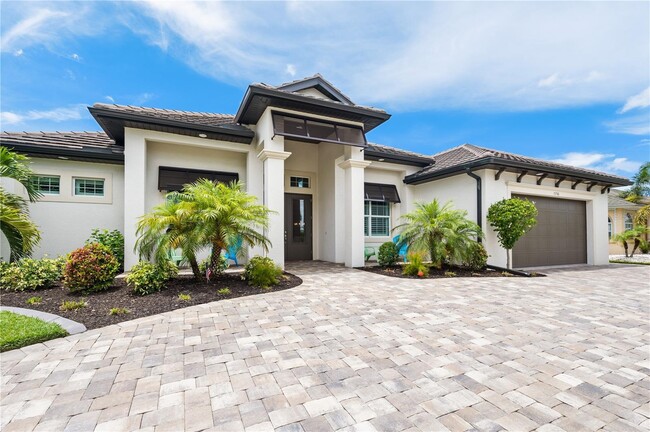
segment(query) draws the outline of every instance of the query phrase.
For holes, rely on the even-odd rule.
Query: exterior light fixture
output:
[[[202,138],[207,138],[207,135],[203,133],[200,133],[198,136]]]

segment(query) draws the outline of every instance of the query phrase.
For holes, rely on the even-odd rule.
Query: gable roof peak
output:
[[[344,94],[339,89],[326,79],[319,73],[315,73],[314,75],[286,83],[281,84],[274,89],[295,93],[308,89],[313,88],[320,92],[331,99],[347,105],[355,105],[350,98]]]

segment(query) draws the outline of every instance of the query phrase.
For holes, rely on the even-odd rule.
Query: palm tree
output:
[[[633,234],[632,238],[634,242],[633,248],[630,257],[633,257],[638,247],[640,246],[642,239],[645,235],[646,234],[650,232],[650,228],[646,226],[637,226],[632,229]]]
[[[218,183],[205,179],[200,179],[194,183],[186,185],[182,192],[177,195],[180,199],[179,206],[186,212],[198,231],[197,235],[211,250],[209,268],[217,274],[221,252],[226,249],[232,240],[237,237],[241,238],[242,244],[253,246],[259,245],[267,251],[271,243],[261,230],[268,228],[268,218],[270,211],[264,206],[256,203],[257,198],[245,192],[240,182],[235,182],[228,184]]]
[[[614,236],[613,240],[620,243],[623,247],[625,252],[625,257],[628,257],[628,243],[629,241],[634,239],[636,235],[636,234],[632,228],[631,230],[627,230]]]
[[[633,185],[627,190],[622,192],[621,196],[627,200],[636,203],[640,202],[643,197],[650,195],[650,162],[646,162],[640,167],[638,172],[632,177]]]
[[[466,218],[468,212],[460,210],[452,209],[452,203],[447,201],[442,207],[435,198],[431,203],[416,203],[414,211],[401,217],[404,223],[394,228],[400,232],[400,244],[409,244],[409,249],[424,251],[428,252],[432,263],[439,268],[445,260],[456,262],[461,262],[470,250],[470,246],[477,238],[483,236],[480,227]]]
[[[200,279],[202,277],[196,256],[198,251],[204,244],[196,225],[191,219],[186,209],[182,208],[172,192],[164,203],[157,206],[149,213],[143,216],[139,220],[136,233],[138,237],[136,247],[141,257],[152,258],[159,264],[169,260],[169,250],[181,248],[183,259],[189,264],[196,279]]]
[[[37,226],[30,220],[27,200],[17,195],[8,192],[0,186],[0,230],[8,240],[10,251],[10,260],[13,261],[31,255],[34,248],[40,241],[41,236]],[[34,202],[42,196],[31,182],[33,173],[27,164],[29,158],[11,151],[6,147],[0,145],[0,177],[13,179],[24,186],[30,202]]]

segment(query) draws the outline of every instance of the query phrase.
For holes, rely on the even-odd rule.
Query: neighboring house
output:
[[[486,221],[487,208],[496,201],[516,195],[531,198],[539,208],[539,224],[517,244],[512,256],[515,268],[567,264],[604,264],[608,262],[606,229],[607,195],[610,187],[629,184],[627,178],[483,148],[467,144],[430,156],[366,142],[365,134],[391,118],[385,111],[357,105],[319,75],[279,86],[250,84],[235,116],[105,104],[96,104],[88,109],[104,132],[35,133],[2,133],[0,143],[32,157],[33,167],[45,198],[30,206],[33,218],[43,231],[43,240],[36,254],[60,255],[80,246],[94,227],[123,230],[127,269],[137,262],[135,228],[137,219],[165,199],[165,194],[201,177],[222,181],[242,180],[248,191],[273,211],[267,234],[273,245],[267,255],[283,266],[286,260],[323,260],[353,266],[364,265],[364,246],[376,247],[391,239],[400,216],[413,209],[415,201],[450,200],[484,228],[490,264],[505,266],[507,257]],[[247,254],[263,253],[256,248]]]
[[[620,191],[616,190],[612,190],[608,197],[608,223],[607,230],[609,241],[609,254],[613,255],[625,253],[624,249],[620,242],[612,240],[615,236],[636,226],[634,222],[637,211],[647,204],[647,202],[637,204],[626,200],[620,196]],[[633,242],[629,242],[631,247]]]

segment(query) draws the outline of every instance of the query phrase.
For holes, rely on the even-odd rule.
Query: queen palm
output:
[[[25,199],[15,194],[10,193],[4,188],[0,186],[0,229],[8,241],[10,250],[10,260],[13,261],[31,255],[33,248],[37,245],[41,238],[38,228],[29,218],[28,203]],[[12,179],[18,182],[25,188],[30,202],[34,202],[42,195],[30,181],[33,173],[27,164],[29,158],[11,151],[3,145],[0,149],[0,177]]]
[[[453,209],[450,201],[442,205],[435,198],[431,203],[415,203],[415,210],[400,217],[405,222],[395,228],[400,234],[400,243],[409,245],[409,249],[428,252],[433,265],[440,268],[444,260],[459,262],[469,253],[470,247],[482,233],[480,227],[466,218],[468,212],[460,210]]]

